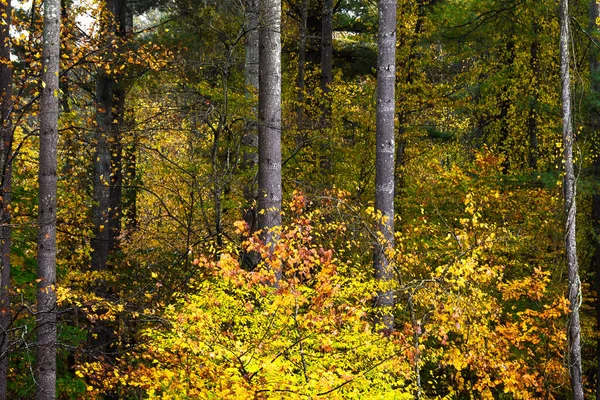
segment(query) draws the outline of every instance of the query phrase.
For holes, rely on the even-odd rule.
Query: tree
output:
[[[11,219],[10,204],[11,200],[12,164],[12,115],[13,102],[12,95],[12,68],[10,59],[11,47],[10,31],[12,10],[10,0],[2,0],[0,4],[0,118],[0,195],[1,199],[0,210],[0,400],[6,399],[7,395],[8,364],[9,356],[9,329],[11,324],[10,301],[10,271],[11,229],[10,225]]]
[[[57,157],[59,98],[60,15],[61,12],[60,0],[44,0],[44,27],[43,34],[41,98],[39,115],[40,129],[39,174],[39,222],[38,245],[38,278],[36,322],[37,326],[37,358],[35,371],[36,387],[36,398],[39,400],[56,398],[56,341],[57,337],[56,322],[56,216],[57,194]]]
[[[574,137],[572,128],[570,74],[569,66],[570,62],[569,46],[570,42],[569,13],[568,0],[561,0],[560,23],[561,27],[560,34],[560,72],[562,88],[561,94],[562,106],[562,124],[564,155],[564,178],[563,185],[566,217],[565,236],[565,248],[567,260],[568,280],[569,318],[567,337],[568,341],[568,361],[573,399],[578,400],[584,400],[582,381],[581,339],[581,327],[579,315],[582,294],[578,268],[576,229],[576,179],[573,160],[573,147]]]
[[[323,125],[328,125],[331,117],[331,106],[327,103],[331,100],[326,97],[330,92],[330,86],[333,81],[332,62],[333,46],[332,48],[333,30],[333,0],[323,0],[322,28],[321,41],[321,78],[320,82],[322,92],[326,95],[325,102],[322,107],[322,119]]]
[[[376,153],[376,169],[375,208],[380,219],[378,230],[380,237],[375,249],[374,258],[375,279],[385,282],[391,281],[394,276],[391,263],[388,254],[394,245],[394,155],[395,151],[394,130],[395,96],[396,4],[396,0],[383,0],[379,4],[378,56],[377,79],[377,94]],[[386,329],[394,329],[393,316],[390,309],[394,304],[394,292],[388,288],[378,294],[375,302],[377,307],[384,307],[380,321]]]
[[[592,270],[595,276],[594,284],[596,293],[596,301],[595,305],[596,319],[596,329],[600,331],[600,287],[600,192],[596,189],[592,195],[592,219],[594,239],[593,246],[593,256],[591,262]],[[597,132],[600,128],[600,115],[596,106],[600,98],[600,61],[598,48],[596,43],[592,43],[590,57],[590,98],[591,102],[590,113],[590,125],[593,132]],[[600,4],[595,0],[590,0],[589,9],[589,17],[590,33],[597,37],[600,28],[596,22],[600,16]],[[596,339],[596,400],[600,399],[600,337]],[[596,153],[593,165],[593,173],[597,181],[600,174],[600,157],[598,153],[598,141],[597,138],[594,142],[596,146]]]
[[[277,239],[276,231],[281,225],[281,207],[282,197],[281,174],[281,33],[281,0],[262,0],[260,4],[259,24],[259,109],[258,113],[259,125],[259,161],[258,184],[258,227],[262,232],[262,239],[272,247]],[[282,271],[275,271],[278,276]]]

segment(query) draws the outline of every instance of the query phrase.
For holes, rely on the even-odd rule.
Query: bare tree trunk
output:
[[[37,356],[35,372],[36,388],[36,400],[54,399],[56,395],[56,295],[55,291],[56,277],[56,239],[57,151],[59,103],[59,63],[60,41],[60,0],[44,0],[43,58],[42,91],[39,116],[40,120],[39,186],[39,222],[38,245],[38,282],[36,322],[37,326]]]
[[[596,329],[600,332],[600,193],[596,189],[592,196],[592,224],[594,232],[594,253],[591,261],[593,270],[595,275],[594,283],[594,287],[596,294],[595,308],[596,316]],[[592,44],[590,48],[590,99],[592,104],[596,104],[600,98],[600,53],[596,46]],[[592,34],[599,32],[600,28],[597,23],[597,20],[600,16],[600,4],[595,0],[590,0],[589,7],[589,27]],[[596,399],[600,400],[600,336],[596,340]],[[592,131],[597,132],[600,130],[600,113],[597,107],[590,107],[590,124]],[[596,154],[593,164],[593,172],[596,182],[600,181],[600,156],[597,155],[598,147],[597,141],[593,141],[596,148]]]
[[[92,215],[94,226],[94,237],[91,241],[92,253],[91,268],[96,271],[102,271],[107,269],[110,239],[109,219],[111,160],[109,140],[112,134],[112,119],[113,79],[100,70],[96,85],[96,127],[94,141],[95,150],[94,157],[94,174],[93,191],[94,203],[92,209]]]
[[[300,34],[298,52],[298,68],[296,84],[297,88],[297,105],[296,109],[298,129],[304,129],[304,112],[305,90],[306,55],[307,35],[308,2],[308,0],[302,0],[300,20]]]
[[[0,400],[5,400],[7,396],[7,387],[9,356],[9,329],[11,324],[10,303],[10,271],[11,229],[10,225],[11,219],[10,207],[11,197],[12,165],[12,120],[11,116],[13,104],[12,93],[12,68],[10,58],[11,46],[10,37],[11,15],[12,11],[10,0],[0,1],[0,13],[3,17],[4,22],[0,27],[0,97],[1,101],[0,108],[0,155],[1,181],[0,188],[1,192],[0,217]]]
[[[257,109],[253,107],[252,119],[246,123],[245,132],[242,142],[244,149],[242,168],[252,171],[252,176],[245,185],[243,194],[246,202],[243,218],[248,225],[250,235],[257,230],[257,221],[258,217],[256,208],[257,194],[257,183],[255,177],[256,169],[258,165],[258,138]],[[245,30],[246,34],[245,49],[245,74],[246,96],[247,100],[253,100],[259,88],[259,0],[245,0]],[[248,269],[253,269],[258,262],[257,254],[244,252],[242,256],[242,265]],[[241,241],[245,241],[248,237],[242,237]]]
[[[258,226],[261,231],[262,238],[267,245],[273,247],[278,238],[277,230],[281,225],[281,209],[282,197],[281,174],[281,34],[281,0],[261,0],[260,9],[259,44],[259,162],[258,185]],[[282,271],[275,271],[277,280],[280,276]]]
[[[394,273],[387,253],[394,247],[394,155],[395,151],[394,130],[395,98],[395,56],[396,34],[396,0],[380,0],[379,5],[378,60],[377,79],[376,144],[376,180],[375,207],[382,217],[379,223],[380,240],[376,245],[374,255],[374,267],[376,279],[386,282],[394,279]],[[388,290],[378,293],[374,305],[381,308],[378,312],[377,319],[386,330],[393,330],[394,326],[392,310],[394,303],[394,291]]]
[[[324,126],[328,126],[331,118],[331,109],[329,93],[330,93],[330,86],[333,81],[332,61],[333,63],[332,54],[333,26],[333,0],[323,0],[322,28],[321,43],[321,89],[324,94],[324,103],[322,106],[322,122]]]
[[[576,180],[573,161],[573,143],[574,139],[571,120],[571,101],[569,64],[570,64],[569,46],[570,40],[569,19],[568,0],[561,0],[560,23],[561,28],[560,35],[560,50],[562,97],[563,138],[565,171],[564,182],[564,191],[566,218],[565,235],[565,244],[568,272],[568,297],[570,310],[567,336],[568,340],[568,357],[571,385],[574,400],[583,400],[581,348],[581,331],[579,315],[579,310],[581,303],[581,284],[579,279],[576,240]]]
[[[246,33],[245,39],[245,82],[247,89],[253,91],[258,90],[259,82],[259,0],[245,0],[245,24],[244,28]]]

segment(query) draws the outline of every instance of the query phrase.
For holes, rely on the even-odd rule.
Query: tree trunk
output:
[[[394,247],[394,155],[395,151],[394,132],[395,97],[395,56],[396,34],[396,0],[380,0],[379,5],[378,59],[377,78],[376,140],[376,177],[375,208],[381,215],[378,228],[380,235],[380,239],[375,248],[374,257],[374,267],[376,279],[386,282],[392,280],[394,276],[392,266],[387,253]],[[394,325],[392,310],[394,303],[394,295],[392,290],[388,289],[378,293],[374,305],[381,308],[377,313],[377,322],[382,324],[384,329],[393,331]]]
[[[242,168],[251,171],[251,176],[246,183],[243,190],[245,205],[242,218],[248,225],[250,235],[256,231],[258,218],[256,205],[257,195],[256,169],[258,165],[258,136],[257,111],[256,107],[252,107],[252,118],[246,123],[244,135],[242,140],[243,150]],[[245,42],[245,73],[246,99],[253,102],[259,86],[259,0],[245,0],[245,13],[244,28],[246,33]],[[241,263],[244,268],[251,270],[255,268],[259,260],[258,255],[254,252],[242,251]],[[241,242],[245,242],[249,237],[245,233],[241,238]]]
[[[581,349],[581,331],[579,315],[579,310],[581,303],[581,286],[578,271],[578,266],[576,240],[576,181],[573,160],[573,143],[574,139],[571,118],[571,99],[569,62],[570,64],[569,45],[570,41],[569,22],[568,0],[561,0],[560,24],[561,28],[560,35],[560,69],[562,88],[562,116],[565,175],[563,186],[565,202],[566,219],[565,234],[565,244],[568,272],[568,281],[569,319],[567,336],[568,340],[568,361],[572,391],[574,400],[583,400]]]
[[[321,41],[321,79],[320,81],[321,89],[324,95],[324,102],[321,107],[322,115],[322,126],[328,126],[331,118],[330,90],[330,86],[333,80],[332,63],[333,17],[333,0],[323,0],[322,28]]]
[[[59,89],[60,14],[60,0],[44,0],[43,57],[42,91],[39,116],[40,120],[39,186],[39,222],[38,245],[38,282],[36,323],[37,327],[37,356],[35,372],[36,386],[36,399],[54,399],[56,395],[56,296],[55,292],[56,276],[56,232],[57,156],[59,101],[58,95]]]
[[[0,142],[0,166],[2,173],[0,177],[1,181],[0,186],[1,195],[0,214],[0,400],[5,400],[7,396],[7,388],[9,353],[9,329],[11,324],[10,303],[10,269],[11,229],[10,225],[11,219],[10,209],[12,172],[12,120],[11,116],[13,104],[12,95],[12,68],[10,60],[11,44],[10,40],[11,12],[10,0],[0,1],[0,15],[3,15],[4,24],[0,25]]]
[[[297,88],[297,103],[296,110],[297,126],[299,130],[304,129],[304,112],[305,90],[306,55],[307,35],[308,0],[303,0],[300,13],[300,34],[298,52],[298,68],[296,84]]]
[[[594,285],[596,296],[595,306],[596,318],[596,329],[600,332],[600,193],[597,187],[592,196],[592,224],[594,232],[594,251],[592,259],[592,270],[595,276]],[[593,132],[597,132],[600,128],[600,113],[596,106],[600,98],[600,53],[597,47],[593,43],[590,47],[591,52],[590,57],[590,127]],[[590,34],[599,33],[600,28],[597,23],[597,20],[600,15],[600,4],[595,0],[590,0],[589,7]],[[596,399],[600,400],[600,336],[596,340]],[[598,147],[597,140],[591,141],[596,148],[593,166],[593,173],[597,186],[600,181],[600,156],[598,156]]]
[[[262,231],[261,236],[267,246],[273,247],[278,238],[277,230],[281,225],[281,207],[282,197],[281,174],[281,38],[280,34],[281,22],[281,0],[261,0],[260,9],[259,48],[259,163],[258,188],[258,228]],[[277,280],[280,276],[282,271],[275,271]]]
[[[257,91],[259,84],[259,0],[245,0],[245,26],[244,28],[246,33],[245,42],[245,84],[248,91]]]

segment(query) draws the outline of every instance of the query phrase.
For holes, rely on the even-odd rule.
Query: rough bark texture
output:
[[[600,332],[600,194],[596,188],[592,196],[592,222],[594,233],[594,251],[592,259],[592,270],[595,276],[594,287],[596,294],[595,308],[596,316],[596,329]],[[600,110],[595,106],[600,99],[600,52],[596,46],[592,45],[590,48],[590,98],[592,106],[590,108],[590,125],[593,132],[598,132],[600,129]],[[589,9],[590,33],[597,34],[600,28],[596,22],[600,14],[600,4],[595,0],[590,0]],[[596,399],[600,400],[600,337],[596,339]],[[596,155],[593,165],[593,172],[596,182],[600,182],[600,156]],[[593,141],[596,147],[596,154],[598,154],[598,146],[597,139]]]
[[[59,83],[60,19],[60,0],[44,0],[44,11],[42,92],[40,106],[39,201],[38,266],[38,282],[36,323],[37,327],[37,356],[35,372],[36,388],[36,399],[54,399],[56,394],[56,296],[54,288],[56,281],[56,208],[57,178],[57,152],[59,101],[58,95]]]
[[[10,64],[10,35],[9,28],[11,24],[11,0],[0,0],[0,16],[5,16],[0,18],[3,21],[0,25],[0,165],[1,171],[0,194],[1,198],[0,211],[0,400],[7,399],[7,387],[9,352],[9,342],[10,338],[8,332],[11,324],[10,305],[10,269],[11,229],[10,225],[11,219],[10,209],[12,172],[12,120],[11,116],[13,103],[12,98],[12,68]]]
[[[578,267],[576,239],[576,181],[573,160],[573,143],[574,139],[571,121],[571,104],[569,58],[569,45],[570,41],[569,22],[568,0],[561,0],[560,23],[561,27],[560,36],[560,69],[562,88],[562,111],[564,158],[565,172],[563,188],[564,192],[566,217],[565,236],[565,244],[568,272],[568,296],[570,307],[567,337],[568,337],[568,357],[571,385],[574,400],[583,400],[581,346],[581,331],[579,313],[581,302],[581,286],[578,271]]]
[[[376,142],[376,179],[375,208],[381,214],[382,218],[379,224],[380,241],[376,245],[374,257],[375,278],[384,281],[391,281],[394,276],[391,263],[386,253],[394,247],[394,155],[395,151],[394,132],[395,97],[395,56],[396,34],[396,0],[380,0],[379,5],[378,60],[377,77]],[[378,311],[377,320],[387,329],[391,331],[394,327],[392,309],[394,302],[393,290],[378,293],[375,302],[376,307],[382,308]]]
[[[260,6],[259,45],[259,162],[258,189],[258,226],[262,231],[262,238],[267,245],[273,246],[277,239],[276,229],[281,225],[281,207],[282,197],[281,174],[281,39],[280,35],[281,19],[281,0],[262,0]],[[282,271],[276,271],[277,277]]]
[[[245,42],[245,84],[248,89],[253,91],[258,90],[259,82],[259,32],[258,28],[259,24],[259,0],[245,0],[245,26],[244,28],[246,33]]]

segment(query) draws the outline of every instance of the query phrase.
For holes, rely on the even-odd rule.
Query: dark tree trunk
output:
[[[41,400],[56,398],[56,294],[54,289],[56,282],[56,237],[57,153],[59,100],[58,96],[59,86],[60,17],[60,0],[44,0],[44,11],[42,95],[40,105],[39,199],[38,267],[38,282],[36,322],[37,328],[37,356],[35,372],[36,386],[36,399]]]
[[[281,209],[282,197],[281,174],[281,41],[280,33],[281,23],[281,0],[262,0],[260,7],[259,49],[259,150],[258,195],[258,228],[262,231],[261,236],[264,242],[272,248],[278,239],[277,229],[281,226]],[[281,271],[275,271],[277,280],[281,275]]]
[[[596,148],[595,156],[593,166],[593,173],[597,187],[592,196],[592,219],[594,243],[594,251],[592,259],[592,270],[595,276],[594,287],[596,294],[595,308],[596,318],[596,330],[600,333],[600,191],[598,187],[600,180],[600,157],[598,153],[599,146],[596,139],[592,141]],[[598,132],[600,129],[600,112],[596,106],[600,99],[600,52],[596,46],[592,45],[590,57],[590,127],[593,132]],[[596,22],[600,14],[600,4],[595,0],[590,0],[589,9],[590,33],[597,34],[600,28]],[[596,339],[596,399],[600,400],[600,337]]]
[[[394,277],[392,266],[387,253],[394,247],[394,155],[395,151],[394,130],[395,98],[395,57],[396,35],[396,0],[380,0],[379,5],[378,60],[377,77],[376,146],[376,179],[375,208],[381,215],[379,226],[380,239],[375,248],[374,257],[374,267],[376,279],[386,282],[391,281]],[[387,330],[393,330],[394,324],[392,309],[394,305],[394,291],[388,290],[378,293],[374,304],[382,309],[377,311],[377,321]]]
[[[333,0],[323,0],[322,28],[321,41],[321,78],[320,83],[321,89],[324,94],[324,102],[321,108],[322,114],[322,126],[328,126],[331,119],[330,86],[333,81],[333,77],[332,64],[333,60],[332,56],[333,24]]]
[[[306,56],[307,34],[307,24],[308,4],[308,0],[302,0],[302,3],[300,13],[300,35],[298,49],[298,68],[296,84],[297,88],[297,102],[296,111],[297,125],[299,130],[304,129],[304,112],[305,90]]]
[[[560,72],[562,87],[562,112],[564,159],[565,171],[563,188],[564,192],[566,217],[565,236],[565,245],[568,273],[568,281],[569,319],[567,336],[568,340],[568,361],[572,391],[574,400],[583,400],[581,348],[581,330],[579,312],[581,301],[581,286],[578,269],[576,234],[576,180],[573,159],[573,144],[574,138],[571,120],[571,97],[569,64],[570,60],[569,50],[570,38],[568,0],[561,0],[560,25]]]
[[[258,165],[258,138],[257,109],[253,106],[253,116],[246,124],[243,140],[244,151],[242,168],[253,171],[244,188],[244,197],[246,204],[243,216],[244,221],[248,224],[250,235],[257,230],[257,221],[258,217],[256,208],[257,194],[257,183],[255,177],[256,169]],[[245,45],[245,74],[246,98],[252,102],[259,89],[259,0],[246,0],[245,21],[246,40]],[[257,254],[244,252],[242,256],[242,265],[248,269],[253,269],[258,262]],[[242,241],[246,240],[248,236],[243,236]]]
[[[0,211],[0,400],[5,400],[7,396],[7,387],[9,352],[9,329],[11,324],[10,303],[10,280],[11,218],[10,208],[11,196],[12,166],[12,120],[11,116],[13,104],[12,93],[12,68],[10,60],[11,45],[10,41],[11,11],[11,2],[0,2],[0,15],[4,16],[4,24],[0,25],[0,149],[0,167],[2,172],[0,176],[0,194],[1,198]]]

